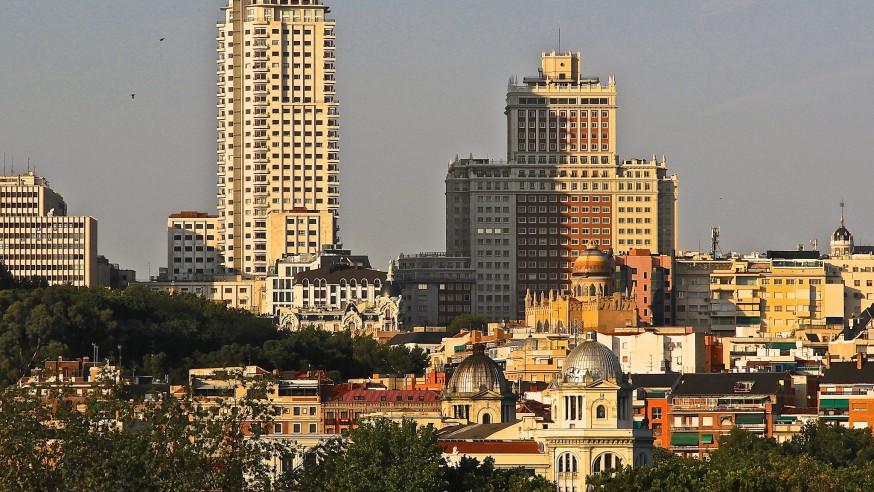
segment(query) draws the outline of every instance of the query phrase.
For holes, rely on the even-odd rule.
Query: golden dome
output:
[[[590,245],[574,262],[573,267],[573,274],[576,276],[610,276],[612,273],[612,267],[610,258],[606,253],[598,249],[594,245]]]

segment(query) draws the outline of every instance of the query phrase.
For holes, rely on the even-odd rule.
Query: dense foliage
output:
[[[410,421],[393,422],[386,419],[378,419],[351,431],[348,439],[333,439],[321,445],[308,454],[293,480],[295,490],[317,490],[325,492],[343,492],[353,490],[363,492],[415,491],[419,492],[468,491],[550,492],[555,490],[555,485],[541,477],[532,477],[523,469],[495,469],[493,460],[489,459],[482,463],[472,458],[463,458],[458,466],[451,466],[442,458],[435,428],[428,426],[419,426]]]
[[[293,459],[295,450],[283,441],[266,439],[264,431],[270,428],[274,410],[264,402],[243,397],[233,401],[217,401],[210,405],[197,404],[190,396],[174,397],[156,395],[155,399],[135,403],[127,398],[115,398],[121,388],[110,382],[98,383],[101,394],[94,393],[83,401],[77,400],[69,387],[39,386],[39,399],[31,392],[11,386],[0,394],[0,463],[0,490],[59,491],[111,490],[116,491],[164,491],[245,490],[269,492],[283,489],[286,476],[277,474],[272,464]]]
[[[870,429],[850,429],[822,422],[808,425],[790,441],[780,444],[773,439],[759,437],[746,431],[735,429],[719,440],[719,447],[711,456],[709,462],[678,457],[665,452],[659,454],[653,467],[625,468],[611,476],[605,474],[590,476],[588,482],[601,491],[648,491],[652,490],[673,491],[736,492],[829,492],[874,490],[874,440]]]
[[[181,293],[171,294],[154,292],[144,286],[131,287],[123,291],[112,291],[102,288],[78,288],[67,286],[28,288],[32,285],[10,285],[0,292],[0,385],[7,386],[47,359],[91,356],[93,342],[100,348],[100,358],[122,358],[122,365],[128,370],[158,376],[169,375],[173,382],[186,381],[188,368],[248,365],[259,365],[268,369],[297,370],[324,369],[336,378],[366,377],[376,372],[412,373],[421,371],[426,365],[425,354],[419,349],[383,346],[370,337],[353,337],[349,332],[329,333],[313,329],[290,332],[275,329],[271,320],[190,294]]]
[[[469,313],[462,313],[454,318],[447,327],[447,331],[451,334],[456,334],[462,331],[477,330],[485,330],[487,327],[487,321],[483,316]]]

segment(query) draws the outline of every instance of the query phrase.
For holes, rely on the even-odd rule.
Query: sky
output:
[[[456,156],[506,158],[504,102],[508,77],[536,74],[542,50],[581,51],[583,74],[616,78],[618,94],[618,152],[621,160],[666,155],[669,171],[679,178],[679,248],[709,250],[710,226],[721,226],[721,250],[746,252],[793,248],[816,237],[823,252],[838,223],[842,198],[846,204],[846,224],[859,244],[874,244],[874,219],[869,202],[872,167],[864,156],[874,137],[874,11],[868,2],[805,2],[736,0],[660,2],[339,0],[327,2],[337,23],[337,90],[341,114],[341,237],[345,245],[383,269],[395,254],[445,250],[444,180],[448,161]],[[66,198],[70,215],[92,215],[99,221],[99,252],[123,267],[136,269],[140,281],[166,264],[166,217],[181,210],[216,211],[216,24],[222,0],[95,0],[59,1],[3,0],[0,7],[0,144],[8,172],[26,172],[28,163]]]

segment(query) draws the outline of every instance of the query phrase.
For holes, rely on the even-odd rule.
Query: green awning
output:
[[[455,346],[454,349],[456,351],[465,351],[465,350],[467,346],[465,345],[457,345],[459,346]]]
[[[666,395],[665,392],[653,391],[651,391],[646,394],[647,399],[648,398],[665,398]]]
[[[849,409],[849,399],[820,399],[820,408],[829,409]]]
[[[796,343],[794,342],[773,342],[768,344],[769,348],[776,349],[792,349],[796,348]]]
[[[849,416],[847,415],[825,415],[818,417],[822,420],[848,420]]]
[[[701,437],[701,443],[704,444],[711,444],[714,442],[714,438],[713,434],[702,434]]]
[[[633,423],[633,428],[636,429],[640,429],[644,428],[643,423],[643,421],[637,420],[636,419]]]
[[[677,432],[672,434],[670,442],[671,446],[697,446],[699,442],[698,433],[696,432]]]
[[[776,420],[777,422],[782,423],[791,423],[795,421],[797,417],[791,416],[779,416]]]
[[[762,414],[737,414],[735,419],[735,423],[739,425],[742,424],[763,424],[765,421],[765,416]]]

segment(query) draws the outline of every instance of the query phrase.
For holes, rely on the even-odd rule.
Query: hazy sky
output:
[[[787,248],[817,237],[823,250],[838,221],[841,197],[845,198],[847,224],[859,244],[874,244],[874,214],[869,213],[873,166],[865,160],[874,138],[874,10],[869,2],[793,2],[738,0],[704,2],[358,1],[329,1],[337,24],[337,90],[341,105],[341,235],[346,247],[368,255],[381,268],[397,252],[444,251],[444,178],[448,160],[457,155],[506,157],[504,101],[508,76],[536,74],[541,51],[557,49],[560,27],[562,50],[582,51],[584,73],[618,80],[618,145],[621,159],[667,155],[669,170],[680,177],[679,224],[681,249],[707,249],[710,226],[721,225],[723,250],[746,251]],[[27,159],[66,199],[70,212],[98,218],[100,253],[146,277],[148,267],[166,266],[166,216],[181,209],[215,212],[216,23],[223,0],[0,1],[0,146],[10,170],[14,152],[16,173],[26,171]]]

